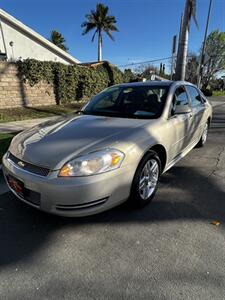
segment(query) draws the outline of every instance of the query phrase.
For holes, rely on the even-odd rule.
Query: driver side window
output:
[[[174,94],[173,100],[172,101],[171,116],[175,115],[177,105],[178,106],[184,106],[189,104],[189,101],[188,96],[184,87],[181,86],[177,88]]]

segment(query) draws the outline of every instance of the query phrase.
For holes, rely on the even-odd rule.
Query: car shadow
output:
[[[68,226],[73,228],[74,232],[78,231],[83,226],[87,226],[97,224],[105,224],[142,223],[149,224],[167,221],[184,220],[203,220],[209,221],[215,219],[223,223],[225,222],[225,192],[220,189],[211,176],[207,177],[202,175],[196,168],[189,168],[181,166],[176,166],[162,176],[160,186],[157,194],[151,205],[139,210],[131,210],[126,205],[122,205],[111,210],[94,216],[79,218],[67,218],[54,216],[34,209],[21,202],[11,193],[7,193],[0,196],[0,235],[1,239],[0,256],[0,267],[5,266],[16,262],[20,260],[26,259],[47,243],[52,234],[60,229]]]

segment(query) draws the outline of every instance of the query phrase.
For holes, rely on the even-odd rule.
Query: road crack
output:
[[[212,171],[209,175],[208,177],[213,176],[224,178],[225,176],[225,169],[224,172],[224,176],[222,176],[215,173],[218,171],[220,162],[221,162],[223,154],[224,154],[225,150],[225,146],[223,146],[221,151],[218,154],[216,158],[216,162],[215,166]]]

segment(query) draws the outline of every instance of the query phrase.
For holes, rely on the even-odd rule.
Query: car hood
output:
[[[82,116],[62,118],[56,120],[43,123],[19,134],[12,141],[9,151],[18,158],[24,161],[37,165],[47,167],[53,170],[59,168],[70,159],[78,155],[109,146],[113,143],[121,141],[126,137],[136,128],[144,125],[148,121],[139,119],[115,118],[110,117],[83,115]]]

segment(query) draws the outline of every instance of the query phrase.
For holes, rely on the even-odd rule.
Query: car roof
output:
[[[152,81],[138,82],[126,83],[118,84],[118,86],[128,87],[137,86],[169,86],[173,84],[175,82],[173,81],[166,80],[164,81]]]
[[[119,84],[116,86],[128,87],[145,86],[155,86],[170,87],[172,85],[176,86],[183,85],[189,85],[196,86],[191,83],[186,81],[173,81],[167,80],[159,81],[155,80],[153,81],[137,82],[129,83],[125,83]]]

